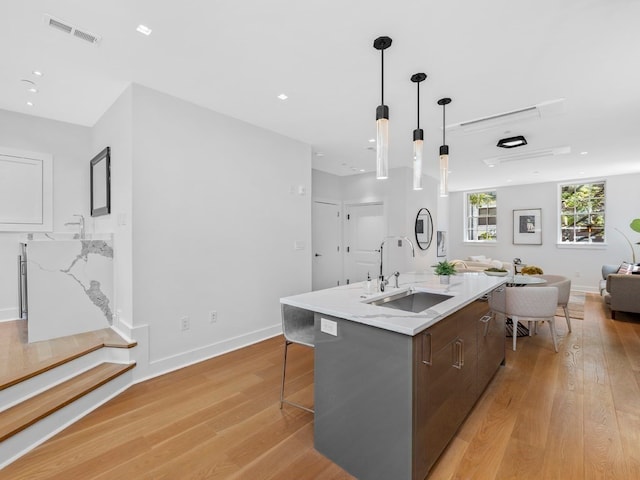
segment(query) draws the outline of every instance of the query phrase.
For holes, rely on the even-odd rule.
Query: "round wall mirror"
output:
[[[418,247],[422,250],[427,250],[431,244],[433,235],[433,224],[430,212],[427,208],[421,208],[418,212],[415,222],[415,236]]]

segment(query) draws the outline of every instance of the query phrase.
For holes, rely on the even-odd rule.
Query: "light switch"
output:
[[[294,250],[304,250],[305,246],[305,242],[303,241],[295,241],[294,244]]]
[[[337,336],[337,322],[328,319],[322,318],[321,319],[321,332],[326,333],[330,335]]]

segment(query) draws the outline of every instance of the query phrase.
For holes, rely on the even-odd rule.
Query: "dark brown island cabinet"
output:
[[[360,480],[423,480],[465,419],[505,358],[505,323],[503,318],[493,318],[489,313],[488,296],[503,291],[502,286],[492,292],[476,299],[413,337],[324,314],[315,313],[316,337],[315,360],[315,405],[314,438],[315,448]],[[337,322],[337,335],[329,335],[320,331],[321,318]]]

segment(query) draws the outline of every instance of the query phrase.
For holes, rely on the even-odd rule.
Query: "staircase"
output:
[[[26,343],[26,320],[0,323],[0,347],[3,351],[0,370],[0,469],[118,394],[132,384],[132,370],[136,365],[131,359],[131,350],[137,343],[124,340],[111,329],[107,329],[31,344]]]

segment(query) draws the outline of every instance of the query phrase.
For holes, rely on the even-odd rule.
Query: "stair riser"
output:
[[[2,450],[0,454],[0,470],[4,467],[64,429],[122,392],[128,388],[133,382],[132,370],[128,370],[122,374],[93,391],[85,395],[63,408],[44,418],[33,425],[5,440],[2,444]]]
[[[132,362],[130,358],[132,349],[124,348],[101,348],[66,363],[2,390],[0,405],[0,413],[13,406],[98,365],[105,362],[127,364]]]

